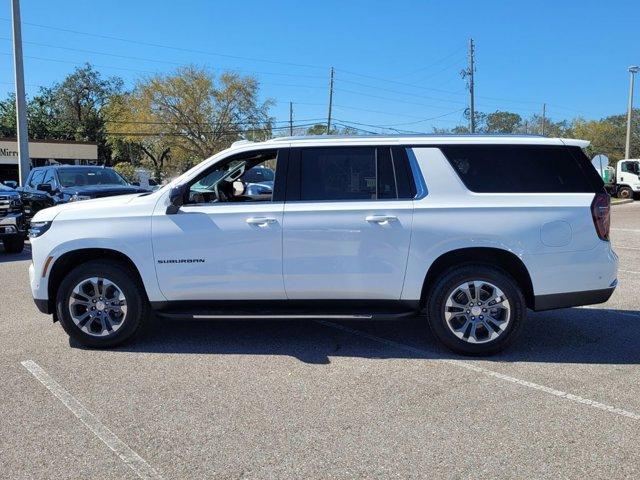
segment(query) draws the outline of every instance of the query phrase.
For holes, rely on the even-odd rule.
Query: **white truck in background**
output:
[[[609,165],[609,159],[604,155],[597,155],[592,159],[592,163],[604,181],[606,189],[610,195],[625,199],[636,197],[640,197],[640,159],[623,159],[617,162],[615,168]]]

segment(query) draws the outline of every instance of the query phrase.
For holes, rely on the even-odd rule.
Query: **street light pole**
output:
[[[16,121],[17,130],[18,151],[19,163],[19,181],[21,186],[24,186],[29,174],[30,163],[28,141],[28,134],[26,104],[25,93],[23,61],[22,49],[21,26],[19,0],[12,0],[13,43],[15,80],[16,107],[17,123]]]
[[[640,72],[640,67],[636,66],[630,66],[628,69],[630,76],[629,96],[628,101],[627,126],[626,133],[625,156],[626,159],[631,158],[631,127],[633,107],[633,101],[634,79],[635,73]]]

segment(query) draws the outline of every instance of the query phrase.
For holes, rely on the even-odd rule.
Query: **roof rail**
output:
[[[231,147],[237,147],[243,145],[256,143],[250,140],[242,139],[244,140],[239,140],[232,143]]]

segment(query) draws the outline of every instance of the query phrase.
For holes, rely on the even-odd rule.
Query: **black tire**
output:
[[[446,347],[459,354],[475,356],[494,354],[509,346],[517,337],[521,330],[526,317],[526,303],[517,282],[506,272],[501,269],[488,265],[478,264],[466,264],[452,268],[444,273],[440,279],[434,284],[427,296],[424,311],[426,313],[429,325],[433,333]],[[470,343],[471,337],[468,329],[463,329],[469,341],[455,335],[445,317],[445,309],[448,298],[456,291],[458,286],[475,280],[487,282],[500,289],[509,302],[510,312],[506,325],[492,341],[489,336],[494,332],[488,333],[485,338],[480,338],[485,343]],[[501,322],[492,322],[492,317],[487,316],[485,324],[479,326],[479,332],[486,332],[486,325],[490,324],[493,328]],[[476,318],[469,315],[456,319],[461,325],[467,325],[470,318]],[[482,291],[476,294],[483,298],[487,296],[487,291]],[[450,323],[455,321],[450,318]]]
[[[619,188],[617,193],[617,197],[623,199],[633,199],[634,195],[634,194],[633,190],[629,187],[627,186],[623,186]]]
[[[21,253],[24,249],[25,239],[22,237],[13,237],[11,238],[5,238],[3,241],[4,248],[6,253],[10,253],[15,254]]]
[[[68,335],[84,346],[95,348],[108,348],[117,346],[133,339],[139,332],[149,316],[149,304],[143,287],[134,272],[125,264],[118,262],[90,261],[76,267],[64,277],[56,296],[56,311],[61,324]],[[83,331],[81,327],[73,321],[69,305],[69,301],[74,288],[83,281],[93,277],[99,277],[110,281],[117,285],[126,299],[127,311],[117,328],[104,336],[95,336]]]

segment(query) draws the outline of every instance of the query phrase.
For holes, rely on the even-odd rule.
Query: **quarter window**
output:
[[[566,193],[595,192],[596,184],[581,164],[581,159],[575,155],[566,147],[558,146],[476,145],[470,146],[445,146],[441,149],[468,189],[474,192],[487,193]]]

